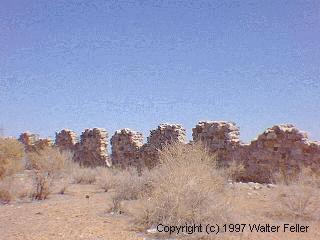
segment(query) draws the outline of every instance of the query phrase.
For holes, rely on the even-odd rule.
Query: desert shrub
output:
[[[149,181],[151,191],[141,200],[142,204],[142,211],[137,212],[136,218],[137,223],[145,227],[150,227],[160,223],[170,225],[193,223],[227,222],[230,204],[226,191],[226,184],[227,180],[221,171],[216,168],[216,158],[208,153],[204,147],[200,144],[187,145],[179,144],[168,146],[160,153],[160,164],[149,172]]]
[[[70,166],[72,163],[72,157],[71,153],[67,152],[60,152],[58,148],[51,147],[47,147],[43,149],[35,152],[29,152],[27,155],[27,168],[30,169],[34,169],[40,171],[44,171],[48,173],[50,174],[48,175],[55,175],[69,170]]]
[[[11,175],[21,170],[23,165],[22,163],[22,159],[24,154],[24,148],[22,144],[18,141],[16,139],[10,138],[0,138],[0,179],[2,179],[7,176]]]
[[[98,186],[104,190],[106,192],[107,192],[111,189],[117,184],[116,177],[116,176],[119,171],[118,169],[102,167],[98,167],[97,170],[97,182]]]
[[[92,168],[82,167],[78,165],[74,165],[76,166],[73,166],[72,175],[74,183],[81,184],[92,184],[96,182],[96,177],[97,173],[95,169]]]
[[[231,181],[238,181],[242,177],[245,172],[245,168],[243,163],[239,163],[235,161],[233,161],[224,169],[226,177]]]
[[[137,170],[133,168],[132,169],[128,169],[120,171],[115,172],[109,176],[109,182],[108,187],[114,189],[115,191],[112,197],[113,206],[111,211],[120,211],[120,205],[121,201],[126,200],[136,200],[143,196],[148,192],[150,185],[148,184],[148,180],[147,173],[141,177]]]
[[[58,193],[62,195],[65,194],[65,193],[67,190],[69,186],[69,182],[65,181],[61,183],[60,182]]]
[[[12,181],[5,179],[0,182],[0,203],[4,204],[8,203],[13,200],[14,197],[12,193]]]
[[[37,200],[43,200],[47,199],[47,198],[51,192],[52,182],[53,184],[53,178],[51,174],[50,176],[50,173],[46,171],[36,171],[34,174],[33,178],[34,182],[34,189],[32,193],[31,194],[31,198]]]
[[[29,190],[29,186],[23,181],[16,179],[12,176],[8,176],[6,177],[0,181],[0,203],[8,203],[16,199],[22,199],[28,196]]]
[[[67,152],[61,152],[56,148],[52,147],[48,147],[41,150],[34,152],[29,152],[27,156],[27,167],[33,170],[33,182],[34,188],[31,194],[31,198],[38,200],[43,200],[47,198],[50,193],[51,193],[54,179],[55,179],[65,173],[68,173],[70,170],[70,166],[73,164],[71,158],[71,154]]]
[[[315,214],[319,213],[318,209],[319,190],[318,186],[319,180],[318,176],[313,173],[309,168],[303,168],[300,172],[290,177],[290,182],[288,178],[278,178],[278,186],[276,190],[275,200],[278,204],[275,210],[276,214],[293,218],[312,218]]]

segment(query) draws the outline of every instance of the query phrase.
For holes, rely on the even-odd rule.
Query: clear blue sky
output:
[[[63,128],[74,129],[79,135],[84,128],[97,127],[106,128],[111,136],[117,129],[128,127],[143,132],[145,137],[161,122],[181,123],[186,128],[190,137],[192,128],[200,120],[233,120],[241,127],[241,137],[245,142],[255,137],[268,127],[282,123],[291,123],[309,132],[312,139],[320,140],[320,1],[277,1],[125,1],[100,1],[74,0],[68,1],[2,0],[0,10],[0,125],[4,130],[4,134],[16,136],[26,130],[45,136],[54,136],[54,132]]]

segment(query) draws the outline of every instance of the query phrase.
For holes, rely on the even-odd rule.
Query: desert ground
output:
[[[2,143],[2,159],[11,159],[11,161],[1,161],[2,177],[0,181],[0,239],[6,240],[21,239],[57,239],[118,240],[187,239],[283,239],[320,239],[319,177],[306,169],[290,180],[279,178],[278,182],[261,184],[252,182],[242,183],[233,179],[239,169],[220,169],[213,162],[217,160],[207,153],[200,145],[174,145],[162,152],[161,161],[157,167],[139,172],[134,169],[122,169],[103,167],[90,168],[82,167],[71,161],[66,154],[54,148],[44,149],[35,153],[26,153],[20,163],[19,143],[8,140],[11,151],[4,147],[6,140]],[[161,223],[170,226],[182,225],[186,223],[217,224],[222,229],[226,223],[227,231],[220,230],[218,234],[176,234],[158,233],[156,226]],[[279,232],[258,232],[249,230],[254,224],[279,226]],[[244,226],[243,230],[236,230],[236,224]]]
[[[0,230],[1,234],[0,239],[6,240],[21,239],[32,239],[36,240],[45,239],[68,239],[107,240],[112,239],[117,240],[160,239],[162,236],[154,236],[143,229],[136,228],[130,213],[138,212],[140,207],[138,201],[124,201],[122,204],[122,214],[111,212],[113,191],[106,192],[95,183],[93,184],[70,184],[64,194],[58,192],[58,188],[45,200],[40,201],[32,200],[21,200],[6,204],[0,206]],[[267,223],[280,225],[286,223],[299,223],[310,226],[308,233],[251,233],[247,231],[243,234],[239,233],[235,234],[231,233],[222,235],[220,239],[311,239],[320,239],[320,224],[319,220],[302,219],[296,221],[290,218],[281,218],[274,210],[276,204],[273,200],[274,191],[277,191],[277,186],[251,183],[236,183],[229,185],[229,190],[235,196],[234,211],[237,216],[237,223]],[[17,179],[24,181],[20,174]],[[320,194],[315,198],[320,199]],[[276,216],[271,216],[273,212]]]

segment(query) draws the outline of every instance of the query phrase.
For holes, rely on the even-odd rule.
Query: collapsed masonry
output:
[[[25,150],[27,152],[31,152],[41,150],[47,147],[49,147],[53,146],[53,142],[51,139],[47,138],[39,138],[39,136],[35,134],[32,134],[28,132],[25,132],[20,135],[18,139],[20,142],[24,144]]]
[[[94,166],[105,166],[108,162],[107,144],[108,140],[108,135],[105,129],[99,128],[94,128],[92,129],[85,129],[85,130],[80,137],[80,142],[76,143],[74,147],[75,148],[74,157],[74,161],[78,162],[80,165],[93,167]]]
[[[245,167],[245,173],[242,179],[247,181],[266,182],[271,181],[275,173],[282,172],[288,176],[297,172],[304,166],[315,170],[320,168],[320,142],[315,142],[308,139],[307,133],[301,131],[290,124],[283,125],[276,125],[268,129],[249,144],[242,144],[234,157],[239,162],[241,161]]]
[[[182,126],[178,124],[167,124],[160,124],[157,129],[150,131],[150,135],[147,139],[147,143],[143,144],[143,136],[141,133],[137,132],[127,129],[118,130],[111,139],[112,153],[112,164],[120,166],[123,168],[131,166],[135,166],[139,168],[145,166],[151,168],[157,164],[159,160],[159,150],[163,149],[164,146],[178,142],[185,142],[186,132]]]
[[[202,121],[197,124],[195,128],[192,129],[193,133],[193,141],[195,142],[199,141],[203,142],[205,146],[212,152],[216,154],[220,164],[225,165],[231,160],[232,156],[239,146],[240,142],[239,137],[240,133],[238,128],[235,123],[231,122],[217,121]]]
[[[111,139],[112,151],[112,164],[121,166],[123,168],[130,166],[138,166],[139,162],[139,151],[141,147],[143,144],[143,137],[142,133],[136,132],[131,130],[127,128],[119,130],[117,130]]]
[[[242,144],[239,140],[239,129],[233,122],[211,122],[199,122],[197,126],[193,129],[193,141],[202,141],[210,150],[218,155],[219,162],[224,166],[228,165],[234,161],[239,164],[242,163],[245,169],[239,180],[245,181],[268,182],[272,180],[275,173],[283,171],[287,174],[295,173],[300,170],[302,166],[309,167],[313,169],[320,169],[320,143],[309,140],[306,133],[299,130],[292,125],[288,124],[284,125],[277,125],[267,129],[263,134],[259,135],[257,139],[253,140],[250,144]]]
[[[58,133],[56,133],[55,141],[55,145],[62,151],[70,151],[74,152],[75,150],[75,146],[77,142],[77,136],[75,132],[67,129],[63,129]]]
[[[147,139],[147,143],[142,146],[140,150],[140,161],[141,165],[151,168],[155,166],[159,161],[159,150],[161,150],[167,145],[178,143],[185,143],[186,139],[186,130],[179,124],[170,124],[166,123],[164,124],[160,124],[157,129],[150,131],[150,135]]]
[[[320,169],[320,142],[317,142],[309,140],[306,133],[300,131],[292,125],[288,124],[284,125],[277,125],[269,128],[249,144],[244,144],[239,141],[239,129],[234,122],[216,121],[202,121],[197,124],[193,131],[193,141],[200,141],[204,143],[207,148],[218,156],[219,162],[222,166],[226,166],[233,162],[244,164],[245,170],[238,180],[261,182],[271,182],[274,173],[285,170],[287,173],[299,171],[302,166],[307,166],[313,169]],[[146,166],[150,168],[156,165],[159,161],[159,150],[162,150],[164,146],[178,142],[185,143],[186,135],[186,131],[180,124],[160,124],[157,129],[150,131],[150,135],[147,139],[147,143],[143,144],[143,137],[141,133],[126,129],[118,130],[111,139],[112,151],[112,163],[122,167],[135,166],[139,167]],[[65,129],[56,134],[56,140],[55,144],[62,150],[70,150],[74,152],[74,160],[85,166],[111,165],[107,151],[108,134],[103,128],[85,129],[80,138],[80,142],[76,142],[76,135],[73,131]],[[52,142],[48,139],[39,139],[37,135],[28,133],[24,133],[20,135],[19,140],[25,144],[26,151],[33,151],[47,146],[51,146]]]

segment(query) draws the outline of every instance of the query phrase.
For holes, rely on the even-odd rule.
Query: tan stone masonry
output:
[[[313,141],[309,140],[306,133],[289,124],[277,125],[269,128],[248,144],[241,143],[239,136],[239,129],[234,122],[216,121],[201,121],[192,130],[193,141],[202,141],[211,152],[216,153],[222,166],[226,166],[233,161],[241,163],[245,166],[245,171],[241,178],[244,181],[270,182],[274,173],[284,170],[288,173],[298,171],[303,166],[307,166],[313,169],[320,169],[320,142]],[[122,129],[115,132],[111,139],[112,152],[111,156],[113,164],[123,167],[132,166],[136,166],[141,167],[145,165],[150,168],[156,165],[159,161],[159,152],[165,145],[177,142],[185,143],[186,135],[186,131],[180,124],[160,124],[157,128],[151,131],[146,143],[143,145],[143,137],[141,133],[127,129]],[[107,151],[108,141],[108,134],[104,129],[98,128],[84,130],[80,138],[80,142],[76,142],[76,135],[73,131],[65,129],[56,134],[55,144],[61,149],[74,151],[74,160],[86,166],[111,165]],[[24,133],[20,135],[19,140],[25,144],[26,151],[33,151],[53,144],[50,139],[40,139],[37,135],[29,133]]]

